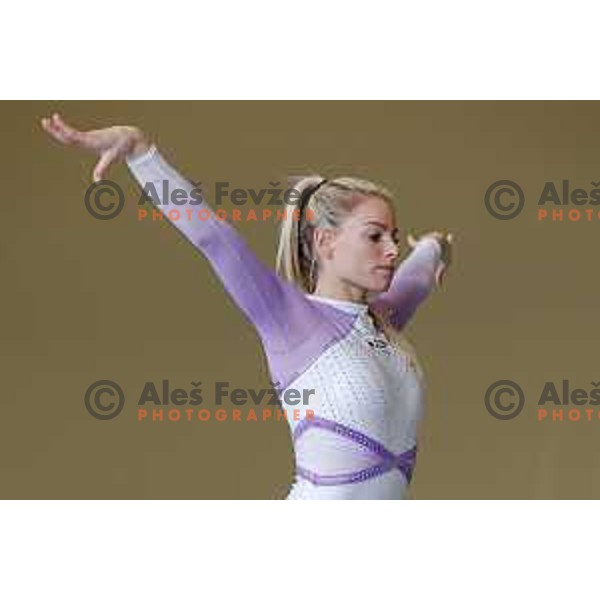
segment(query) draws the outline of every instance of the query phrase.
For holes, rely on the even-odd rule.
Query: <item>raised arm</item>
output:
[[[156,205],[168,218],[169,212],[176,209],[179,217],[171,219],[172,224],[206,257],[232,298],[258,330],[262,337],[281,346],[294,341],[294,323],[291,316],[309,307],[309,303],[295,287],[280,278],[258,259],[235,228],[217,216],[204,200],[198,203],[198,194],[194,192],[194,186],[170,165],[153,144],[144,154],[126,159],[130,170],[142,188],[155,190],[161,203]],[[163,196],[164,182],[171,193],[176,189],[185,191],[176,204],[166,203]]]
[[[396,329],[402,329],[428,295],[443,272],[444,265],[442,260],[443,244],[437,236],[425,236],[414,244],[412,252],[400,265],[396,271],[388,290],[377,296],[370,304],[375,312],[382,315],[389,324]]]
[[[318,315],[304,295],[291,284],[281,279],[255,256],[235,229],[226,222],[218,220],[204,201],[198,203],[197,196],[192,195],[193,186],[164,160],[156,148],[137,127],[117,126],[91,131],[80,131],[69,126],[56,114],[41,121],[43,128],[58,142],[95,152],[100,157],[92,175],[95,181],[103,179],[110,165],[125,160],[141,187],[153,182],[158,195],[157,207],[169,216],[168,210],[179,209],[180,219],[170,221],[207,259],[237,304],[254,325],[271,350],[285,352],[289,347],[300,343],[307,332],[318,328]],[[176,204],[164,204],[163,185],[165,180],[170,191],[177,189],[184,190],[186,196]],[[204,221],[197,217],[200,209],[210,211],[210,217]]]

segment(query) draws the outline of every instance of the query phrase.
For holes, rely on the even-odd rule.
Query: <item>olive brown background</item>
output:
[[[292,479],[293,456],[286,422],[137,422],[135,401],[147,381],[189,389],[191,381],[203,381],[204,408],[214,409],[213,383],[227,380],[231,387],[262,389],[270,382],[257,335],[226,294],[208,264],[170,224],[136,220],[138,188],[123,164],[107,174],[125,189],[127,204],[117,219],[94,220],[83,205],[96,157],[55,143],[41,129],[38,119],[56,110],[82,130],[130,123],[145,129],[174,167],[210,191],[216,181],[230,181],[230,187],[262,188],[291,174],[356,175],[383,183],[395,193],[398,223],[403,232],[445,228],[456,234],[455,260],[444,287],[430,296],[406,329],[427,374],[427,403],[411,497],[419,499],[600,498],[600,419],[576,422],[537,422],[537,400],[547,380],[589,390],[600,379],[597,254],[599,222],[537,222],[536,202],[545,182],[566,180],[589,191],[600,180],[599,151],[600,105],[595,102],[51,102],[3,102],[0,106],[3,133],[0,145],[3,192],[1,208],[0,267],[2,274],[0,444],[0,498],[157,498],[283,498]],[[513,220],[495,220],[483,206],[487,186],[503,178],[518,182],[526,194],[525,209]],[[93,419],[84,408],[84,392],[101,378],[117,381],[127,395],[124,410],[114,420]],[[486,388],[502,378],[517,381],[526,394],[525,408],[517,418],[505,421],[493,418],[483,405]],[[236,224],[261,259],[273,265],[277,238],[275,221]]]

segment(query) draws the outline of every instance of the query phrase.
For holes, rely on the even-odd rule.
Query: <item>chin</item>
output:
[[[383,281],[375,281],[367,288],[369,293],[380,293],[385,292],[389,289],[391,282],[391,278],[387,279],[389,280]]]
[[[378,277],[373,283],[373,291],[381,293],[387,291],[391,284],[393,277],[393,271],[392,273],[387,274],[383,277]]]
[[[388,291],[389,287],[390,287],[390,283],[389,282],[384,285],[380,286],[376,289],[373,291],[376,293],[382,293]]]

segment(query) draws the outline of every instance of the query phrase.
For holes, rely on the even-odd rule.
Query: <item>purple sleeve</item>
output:
[[[205,202],[198,203],[199,194],[192,194],[194,187],[165,161],[154,145],[146,154],[127,161],[132,174],[146,191],[156,190],[157,194],[151,194],[153,201],[179,231],[205,256],[233,299],[255,327],[262,339],[273,376],[281,385],[291,381],[333,341],[345,335],[353,323],[348,315],[331,307],[315,304],[307,299],[303,293],[292,284],[282,279],[259,260],[236,230],[228,223],[219,219]],[[172,204],[162,205],[165,181],[171,195],[175,189],[186,191],[186,197]],[[197,216],[200,211],[207,211],[210,217],[202,220]],[[168,211],[178,209],[179,219]],[[147,205],[149,211],[153,205]]]
[[[411,253],[400,265],[396,271],[388,290],[377,296],[370,304],[374,311],[384,315],[389,324],[398,330],[402,329],[414,313],[419,305],[429,294],[435,283],[435,275],[441,255],[441,249],[439,244],[434,238],[426,237],[419,241]]]
[[[208,260],[230,295],[263,337],[276,344],[293,341],[293,325],[286,317],[298,313],[299,305],[309,305],[302,293],[291,284],[281,279],[257,258],[241,236],[229,223],[218,219],[204,200],[198,202],[201,194],[192,195],[193,185],[168,164],[153,145],[148,152],[136,158],[127,160],[130,170],[141,186],[147,190],[156,190],[156,195],[150,194],[152,200],[171,222]],[[163,202],[163,182],[167,182],[170,195],[176,189],[186,191],[185,199],[164,205],[157,202]],[[204,211],[204,219],[199,218],[200,211]],[[154,207],[147,203],[148,211]],[[173,214],[178,214],[180,218],[173,218]],[[177,213],[168,213],[176,209]]]

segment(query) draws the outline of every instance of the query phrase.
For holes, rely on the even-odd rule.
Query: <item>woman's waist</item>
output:
[[[397,432],[394,436],[390,430],[386,430],[387,436],[373,435],[371,431],[365,428],[358,428],[315,414],[312,418],[301,421],[293,431],[293,438],[296,462],[296,469],[298,476],[316,485],[324,486],[353,484],[375,478],[389,472],[394,472],[408,482],[410,481],[416,460],[416,428]]]
[[[405,499],[408,494],[408,482],[397,473],[389,471],[377,477],[349,484],[325,485],[319,485],[298,475],[290,489],[287,500],[345,500],[394,499],[398,500]]]

